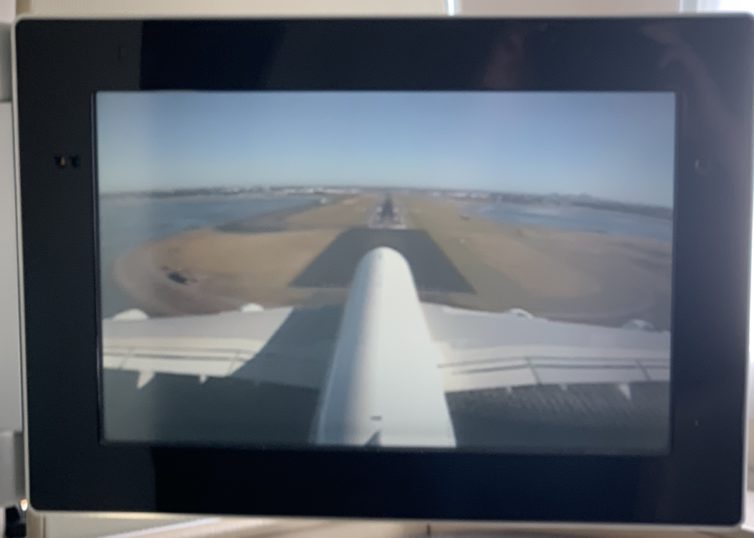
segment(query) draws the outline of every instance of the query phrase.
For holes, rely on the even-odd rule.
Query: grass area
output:
[[[342,298],[342,292],[320,293],[316,290],[290,287],[291,282],[345,229],[364,225],[379,198],[375,196],[340,198],[333,203],[294,212],[289,211],[263,216],[216,229],[211,228],[183,233],[145,245],[119,258],[115,265],[116,281],[151,315],[169,315],[210,312],[234,309],[251,302],[267,307],[312,302],[326,302]]]
[[[486,260],[483,249],[469,239],[483,236],[495,238],[500,236],[501,232],[500,226],[485,219],[467,216],[462,213],[458,204],[448,200],[429,199],[422,197],[409,197],[400,200],[409,214],[414,227],[425,229],[444,252],[474,289],[476,293],[455,293],[448,296],[449,301],[459,306],[484,310],[503,310],[520,305],[517,300],[524,292],[518,283]]]
[[[670,287],[670,246],[644,239],[581,232],[505,225],[474,214],[467,206],[451,200],[415,195],[394,196],[412,229],[425,231],[473,290],[449,292],[427,288],[420,291],[422,300],[481,310],[498,311],[521,307],[543,317],[615,325],[637,316],[664,328],[669,321]],[[258,217],[229,227],[191,231],[148,244],[116,260],[116,280],[150,315],[168,315],[229,310],[250,302],[271,306],[298,304],[323,304],[344,298],[343,288],[297,287],[290,285],[347,229],[365,226],[382,197],[378,193],[340,198],[329,204]],[[336,269],[346,263],[340,254],[331,262]],[[415,270],[427,260],[414,260]]]
[[[407,202],[415,224],[427,230],[465,274],[473,275],[481,295],[496,297],[500,300],[515,300],[515,292],[539,294],[555,297],[574,297],[598,291],[597,286],[581,271],[559,258],[550,250],[536,248],[530,243],[527,233],[518,228],[504,226],[481,217],[469,215],[461,211],[459,204],[449,201],[438,201],[416,198]],[[505,278],[515,283],[514,288],[502,293],[500,281]],[[504,304],[497,304],[496,308],[504,307]]]
[[[334,229],[343,230],[350,227],[366,225],[367,219],[380,199],[377,195],[361,195],[340,199],[334,203],[325,205],[309,210],[293,214],[286,218],[286,224],[289,229]]]
[[[121,285],[149,311],[154,314],[193,313],[237,308],[246,303],[253,302],[268,306],[299,303],[309,295],[306,291],[288,287],[288,283],[328,245],[338,232],[334,230],[321,230],[244,234],[230,234],[207,230],[202,230],[178,235],[143,247],[116,261],[116,276]],[[182,284],[165,276],[171,273],[183,275],[188,282]]]
[[[407,210],[414,226],[425,229],[437,243],[475,290],[474,294],[451,294],[443,301],[470,308],[497,311],[513,308],[524,308],[538,315],[560,319],[609,324],[619,324],[633,317],[647,319],[659,327],[668,327],[670,308],[670,246],[653,240],[583,232],[505,225],[477,215],[460,203],[448,200],[407,195],[399,201]]]

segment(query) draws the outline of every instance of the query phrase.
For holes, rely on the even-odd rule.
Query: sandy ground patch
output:
[[[310,295],[305,290],[289,289],[288,284],[337,234],[337,230],[321,230],[250,234],[231,234],[202,230],[176,236],[144,246],[118,259],[115,265],[116,277],[120,285],[149,311],[155,314],[197,313],[233,309],[250,302],[258,303],[266,307],[295,303]],[[184,281],[177,281],[172,277],[181,276]]]
[[[470,292],[421,290],[422,300],[496,312],[521,307],[541,317],[615,326],[634,318],[644,319],[663,329],[669,326],[671,260],[669,243],[637,238],[501,224],[465,210],[464,206],[452,200],[414,195],[395,195],[396,204],[405,211],[414,229],[425,231],[471,288]],[[117,259],[115,269],[117,282],[151,315],[171,315],[235,309],[249,301],[267,306],[298,304],[324,304],[344,298],[344,290],[292,285],[298,276],[346,230],[365,227],[381,196],[375,193],[341,198],[332,203],[296,212],[265,216],[241,224],[238,231],[207,229],[181,234],[143,246]],[[333,271],[343,271],[344,261],[341,256],[332,256]],[[264,231],[273,219],[277,231]]]
[[[469,212],[459,203],[449,200],[412,196],[399,200],[410,212],[414,225],[426,229],[475,290],[474,294],[450,294],[446,301],[469,308],[497,311],[513,308],[523,308],[539,316],[580,322],[616,325],[633,318],[645,319],[660,328],[668,328],[670,320],[671,258],[670,244],[648,239],[542,228],[505,225]]]

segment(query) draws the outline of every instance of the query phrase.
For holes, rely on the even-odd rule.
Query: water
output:
[[[145,243],[190,230],[216,226],[225,223],[311,204],[317,198],[301,196],[263,198],[247,195],[206,195],[187,197],[153,197],[105,198],[100,203],[100,255],[102,271],[101,288],[102,314],[107,317],[136,306],[121,290],[113,279],[113,265],[116,258]]]
[[[478,208],[477,213],[500,223],[551,228],[563,230],[593,232],[612,235],[621,235],[647,238],[668,242],[672,240],[672,220],[668,219],[631,213],[576,206],[499,203],[492,205],[485,205]]]

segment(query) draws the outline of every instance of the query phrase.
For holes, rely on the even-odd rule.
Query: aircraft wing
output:
[[[421,302],[408,264],[399,252],[382,247],[370,251],[358,264],[345,305],[263,309],[249,306],[235,312],[149,319],[140,311],[127,312],[103,322],[103,368],[138,373],[137,389],[145,387],[158,373],[198,377],[199,381],[225,377],[319,390],[318,404],[311,431],[316,444],[408,446],[455,446],[457,441],[446,394],[543,385],[614,384],[630,399],[633,383],[669,381],[670,333],[646,330],[646,324],[635,323],[615,328],[537,318],[522,310],[483,312]]]
[[[128,316],[103,320],[103,364],[105,369],[134,371],[139,373],[138,386],[145,386],[156,374],[195,375],[202,381],[212,377],[234,377],[301,387],[319,388],[331,353],[333,333],[339,319],[339,309],[332,307],[309,309],[293,309],[286,307],[256,311],[238,311],[167,318],[148,318],[142,315],[132,319]]]
[[[616,328],[561,322],[533,317],[521,311],[498,313],[473,311],[425,303],[423,308],[431,336],[441,349],[441,361],[439,367],[443,373],[446,392],[478,390],[493,388],[551,384],[556,385],[595,383],[628,384],[633,382],[669,380],[669,333],[642,330],[634,328]]]
[[[507,313],[482,312],[424,303],[423,309],[431,335],[441,352],[438,367],[442,373],[446,392],[464,391],[543,384],[600,383],[624,384],[633,382],[669,380],[669,333],[568,323]],[[197,376],[201,379],[230,376],[299,387],[320,388],[331,358],[341,310],[334,307],[295,309],[287,307],[261,311],[224,313],[181,317],[126,320],[105,320],[103,326],[104,342],[103,365],[108,369],[135,371],[139,373],[138,385],[143,386],[157,373]]]

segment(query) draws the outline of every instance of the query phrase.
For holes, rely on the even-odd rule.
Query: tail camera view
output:
[[[673,95],[662,93],[380,92],[103,92],[96,95],[102,345],[103,437],[110,441],[290,447],[438,448],[513,452],[650,453],[666,451],[669,433],[670,330],[674,117]]]

